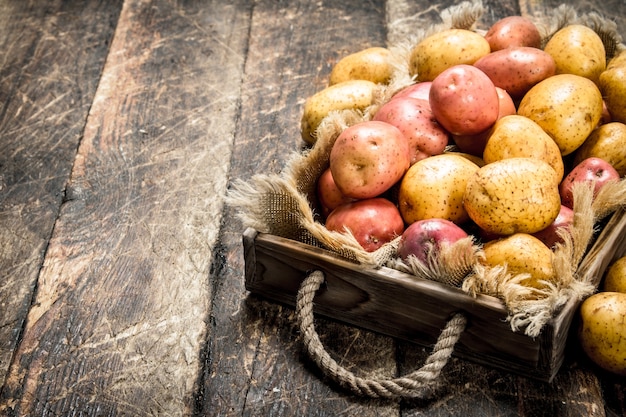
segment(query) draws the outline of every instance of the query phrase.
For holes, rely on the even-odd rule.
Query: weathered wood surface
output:
[[[47,2],[46,7],[36,6],[37,2],[3,1],[0,5],[0,276],[0,383],[4,381],[11,357],[23,327],[25,317],[31,305],[31,299],[63,198],[78,146],[101,74],[121,7],[121,2],[71,2],[57,1]]]
[[[454,358],[442,374],[445,388],[436,401],[417,403],[373,401],[356,398],[328,383],[301,350],[292,309],[249,295],[245,290],[241,227],[232,208],[222,205],[228,181],[258,173],[279,172],[291,152],[301,146],[298,123],[303,99],[324,86],[332,64],[341,56],[369,46],[391,43],[412,27],[431,23],[453,1],[262,1],[208,2],[152,0],[24,2],[0,0],[0,382],[0,415],[263,415],[286,416],[356,415],[451,416],[515,415],[610,416],[625,415],[624,380],[599,372],[572,346],[564,366],[550,385]],[[324,343],[343,365],[373,375],[395,376],[422,365],[428,349],[320,318],[317,326]],[[562,1],[486,1],[485,25],[509,14],[548,13]],[[584,12],[596,11],[616,20],[619,33],[626,38],[626,5],[622,0],[588,1],[568,2]]]

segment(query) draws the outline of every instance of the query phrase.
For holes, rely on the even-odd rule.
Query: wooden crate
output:
[[[426,280],[389,268],[374,269],[355,264],[328,251],[295,241],[246,229],[243,235],[245,266],[245,282],[247,290],[275,301],[293,306],[300,283],[311,270],[322,270],[326,277],[326,285],[316,294],[314,312],[339,321],[426,346],[432,346],[451,315],[461,311],[468,319],[468,325],[455,348],[455,355],[482,364],[541,380],[552,381],[564,359],[566,342],[579,304],[578,300],[571,299],[558,314],[546,324],[540,336],[534,339],[511,330],[504,305],[499,299],[489,296],[471,297],[460,290],[437,282]],[[626,216],[622,210],[612,216],[585,257],[580,267],[580,273],[590,276],[598,284],[610,261],[626,254]]]

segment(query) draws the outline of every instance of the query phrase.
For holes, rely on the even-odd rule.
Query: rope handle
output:
[[[310,357],[325,374],[340,385],[358,395],[374,398],[401,399],[425,399],[436,383],[442,369],[448,362],[451,356],[455,345],[466,327],[467,319],[461,313],[457,313],[449,320],[438,339],[431,353],[422,367],[404,376],[387,379],[370,379],[357,376],[340,365],[331,357],[322,344],[314,326],[313,301],[315,294],[323,283],[325,279],[322,271],[312,271],[301,284],[297,294],[296,309],[296,314],[304,345]]]

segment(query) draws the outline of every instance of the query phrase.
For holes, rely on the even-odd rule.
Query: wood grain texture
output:
[[[215,287],[210,330],[206,356],[205,386],[199,415],[253,415],[257,416],[330,415],[398,415],[397,404],[380,404],[354,398],[329,384],[312,364],[303,355],[294,323],[293,310],[247,295],[243,280],[243,257],[241,243],[241,224],[235,217],[233,208],[228,207],[220,240],[224,252],[212,277]],[[355,1],[294,1],[289,4],[262,0],[256,4],[253,11],[248,56],[242,93],[242,107],[231,171],[232,178],[247,178],[254,173],[279,172],[289,156],[303,144],[299,130],[301,109],[305,99],[325,85],[332,66],[343,55],[373,45],[383,45],[385,41],[384,6],[376,3]],[[323,338],[348,367],[362,368],[365,372],[395,374],[395,345],[392,339],[328,321],[320,321],[319,326]],[[369,361],[372,354],[376,355],[376,362]]]
[[[281,171],[290,154],[302,146],[298,125],[304,99],[325,86],[332,66],[341,57],[369,46],[389,44],[420,27],[438,21],[438,13],[459,1],[390,0],[362,1],[249,0],[221,1],[164,0],[0,1],[0,382],[0,415],[143,416],[353,416],[620,416],[626,413],[624,380],[599,370],[571,343],[561,372],[550,385],[454,357],[443,370],[441,390],[433,401],[400,402],[370,401],[352,396],[328,381],[302,350],[292,308],[249,294],[244,286],[243,230],[233,207],[222,207],[228,180]],[[404,374],[421,366],[431,349],[401,341],[317,316],[315,325],[325,346],[342,365],[358,373],[381,377]],[[550,14],[563,0],[482,0],[486,11],[480,23],[485,26],[508,14]],[[583,13],[596,11],[613,19],[621,36],[626,37],[626,4],[621,0],[574,0],[569,3]]]
[[[41,7],[29,2],[0,2],[0,341],[0,386],[4,383],[10,360],[19,338],[30,305],[40,268],[64,195],[78,145],[98,82],[121,7],[121,1],[99,2],[52,1]]]
[[[208,277],[213,246],[217,238],[234,131],[244,53],[247,40],[248,9],[240,4],[152,1],[125,1],[110,51],[89,116],[63,204],[40,276],[36,297],[28,315],[26,327],[2,393],[3,413],[14,415],[182,415],[192,407],[209,298]]]

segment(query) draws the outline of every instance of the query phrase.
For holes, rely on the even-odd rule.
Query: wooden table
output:
[[[419,402],[374,401],[356,398],[327,382],[301,350],[293,310],[246,293],[241,238],[242,226],[224,200],[230,181],[257,173],[279,172],[292,151],[302,146],[298,124],[304,99],[324,86],[331,67],[340,57],[366,47],[394,43],[411,29],[432,23],[452,1],[281,1],[51,0],[47,2],[0,0],[0,386],[0,414],[10,416],[146,416],[150,415],[289,416],[468,416],[612,416],[625,415],[624,380],[600,372],[573,348],[553,384],[542,383],[454,358],[443,371],[446,389],[436,400]],[[320,318],[317,326],[323,340],[344,366],[371,374],[392,376],[418,367],[429,352],[423,348]],[[550,13],[561,1],[486,0],[485,26],[508,14]],[[626,4],[623,0],[575,1],[581,12],[596,11],[615,19],[620,34],[626,38]]]

